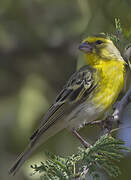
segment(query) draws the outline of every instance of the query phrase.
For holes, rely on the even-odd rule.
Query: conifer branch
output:
[[[35,172],[32,174],[39,173],[41,174],[41,180],[85,180],[86,178],[86,174],[90,175],[96,180],[100,179],[99,170],[103,170],[107,172],[107,174],[113,177],[119,176],[120,172],[119,167],[114,163],[120,161],[120,159],[124,157],[124,152],[120,150],[124,150],[129,151],[129,149],[128,148],[124,146],[124,142],[121,140],[115,138],[108,134],[106,134],[103,136],[95,142],[95,144],[86,149],[82,148],[79,148],[79,150],[77,154],[72,154],[74,155],[65,158],[59,157],[61,156],[56,156],[52,154],[48,154],[49,160],[46,160],[46,162],[41,162],[41,165],[37,165],[31,166]]]

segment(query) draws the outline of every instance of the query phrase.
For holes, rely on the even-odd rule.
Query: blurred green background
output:
[[[131,27],[131,0],[111,0],[107,1],[103,0],[40,0],[1,0],[0,3],[0,135],[0,180],[20,180],[39,179],[38,175],[30,176],[32,170],[29,166],[32,164],[37,163],[37,164],[46,158],[44,151],[50,151],[63,156],[71,154],[77,151],[77,147],[81,145],[72,134],[66,130],[53,137],[36,152],[23,167],[21,171],[14,177],[8,176],[8,170],[15,158],[24,148],[28,143],[29,137],[38,125],[42,117],[64,84],[76,68],[76,61],[79,55],[78,44],[85,34],[104,32],[114,32],[114,18],[119,17],[123,26],[127,29]],[[131,180],[131,155],[129,154],[119,163],[123,175],[117,178],[120,180]],[[81,133],[89,142],[96,139],[97,129],[93,128],[84,128]],[[126,144],[131,147],[131,128],[124,128],[118,132],[118,136],[125,140]],[[123,124],[127,126],[131,123],[131,106],[128,106],[124,113]],[[103,174],[103,180],[110,180],[112,179]]]

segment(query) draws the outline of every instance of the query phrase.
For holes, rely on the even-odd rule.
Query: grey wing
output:
[[[96,86],[97,85],[95,82],[94,78],[95,70],[88,66],[83,66],[81,69],[73,74],[63,89],[56,98],[55,101],[49,109],[47,113],[45,115],[42,121],[40,126],[30,138],[31,141],[34,141],[42,134],[51,126],[58,120],[60,120],[65,114],[69,114],[69,112],[73,110],[77,105],[83,101],[88,98],[89,95]]]

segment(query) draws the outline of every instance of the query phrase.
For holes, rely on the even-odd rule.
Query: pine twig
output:
[[[86,149],[80,148],[78,153],[68,157],[64,158],[57,156],[49,154],[49,158],[46,162],[42,162],[40,166],[37,165],[31,166],[33,168],[34,172],[33,174],[37,173],[41,173],[41,180],[85,180],[86,178],[86,174],[88,174],[92,176],[96,180],[100,179],[99,171],[97,171],[102,169],[106,171],[108,175],[109,175],[113,177],[119,176],[120,172],[119,168],[115,165],[115,162],[120,161],[120,160],[124,155],[124,153],[120,150],[124,150],[129,151],[129,149],[124,146],[124,142],[113,137],[110,135],[106,134],[103,136],[95,142],[95,144]],[[75,166],[75,170],[74,172],[74,168]]]

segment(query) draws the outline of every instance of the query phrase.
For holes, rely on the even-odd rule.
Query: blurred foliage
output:
[[[108,1],[102,0],[56,0],[52,1],[46,0],[1,0],[0,3],[0,127],[1,135],[0,140],[1,146],[0,150],[1,168],[0,179],[5,180],[19,179],[20,180],[32,178],[29,174],[25,165],[22,171],[15,177],[9,177],[7,171],[17,154],[22,151],[28,142],[28,138],[39,123],[46,110],[69,77],[76,70],[77,48],[80,40],[88,34],[91,34],[101,32],[113,32],[114,28],[114,17],[119,17],[124,28],[124,32],[130,37],[131,17],[131,0],[112,0]],[[61,155],[67,155],[77,151],[76,148],[80,143],[66,131],[64,131],[49,140],[45,146],[49,150]],[[93,141],[98,130],[93,128],[87,130],[84,128],[81,132],[86,138],[89,137],[89,141]],[[121,130],[120,134],[125,137],[130,141],[129,129],[123,135]],[[130,108],[128,108],[128,112],[124,122],[127,122],[131,114]],[[125,166],[130,167],[131,163],[127,164],[125,160],[121,165],[125,170]],[[125,172],[127,179],[131,179],[131,175],[130,170]],[[121,175],[118,180],[123,179]],[[131,80],[129,76],[129,84]],[[65,143],[63,146],[63,140]],[[103,178],[106,179],[105,175]]]

